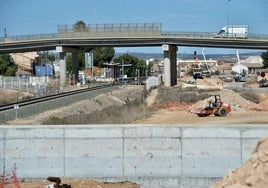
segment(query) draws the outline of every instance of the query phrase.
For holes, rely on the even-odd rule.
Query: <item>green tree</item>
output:
[[[72,57],[70,53],[67,53],[66,56],[66,69],[69,73],[72,72]]]
[[[264,52],[262,52],[261,56],[263,60],[263,68],[268,68],[268,51]]]
[[[18,67],[15,63],[11,56],[8,54],[0,54],[0,75],[7,76],[15,76],[16,74],[16,70],[17,72]]]
[[[39,55],[39,63],[43,65],[46,64],[50,63],[48,64],[50,64],[55,61],[55,55],[54,53],[50,53],[47,51],[40,51],[36,53]]]
[[[94,66],[103,67],[104,67],[104,63],[108,63],[111,62],[114,57],[115,53],[115,51],[113,47],[99,47],[92,49],[93,54],[93,58]]]
[[[135,77],[136,75],[136,70],[139,70],[140,72],[140,76],[145,76],[146,74],[146,62],[143,60],[141,60],[136,57],[129,54],[124,54],[115,58],[114,61],[115,63],[119,63],[122,64],[122,61],[124,65],[129,64],[131,64],[131,67],[128,67],[124,69],[124,74],[125,74],[129,77]]]
[[[84,21],[82,20],[78,20],[73,26],[74,31],[77,32],[83,32],[88,31],[88,29]]]

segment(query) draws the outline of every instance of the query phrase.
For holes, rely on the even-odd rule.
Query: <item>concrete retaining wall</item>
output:
[[[45,179],[49,176],[54,176],[76,178],[89,178],[98,180],[113,181],[122,181],[127,180],[139,183],[144,188],[159,188],[172,187],[176,188],[201,187],[207,187],[215,182],[229,171],[241,165],[249,156],[255,147],[257,142],[261,138],[268,137],[268,125],[261,125],[252,127],[248,126],[230,127],[218,127],[217,125],[208,127],[195,127],[146,125],[119,125],[78,125],[76,126],[0,126],[0,172],[3,172],[4,168],[8,169],[12,168],[14,163],[16,164],[18,177],[22,179],[27,178]]]

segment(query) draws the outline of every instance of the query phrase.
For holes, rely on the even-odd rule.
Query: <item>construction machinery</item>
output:
[[[231,110],[231,109],[230,105],[226,103],[221,101],[221,98],[219,94],[215,94],[217,95],[212,95],[210,96],[214,97],[214,101],[210,101],[208,102],[208,106],[195,109],[194,112],[196,114],[200,117],[205,117],[210,115],[213,114],[216,116],[226,116]]]

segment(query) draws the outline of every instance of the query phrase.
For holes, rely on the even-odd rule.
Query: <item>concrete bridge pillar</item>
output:
[[[61,52],[59,53],[60,61],[60,86],[64,86],[66,82],[66,54],[65,52]]]
[[[162,47],[164,54],[164,85],[168,87],[171,86],[177,85],[177,46],[175,45],[166,44],[162,46]]]
[[[63,86],[65,85],[66,81],[66,52],[72,52],[72,69],[73,73],[75,76],[75,83],[77,83],[78,79],[78,57],[79,49],[75,48],[66,47],[62,46],[57,46],[56,49],[60,56],[60,85]]]
[[[74,79],[75,83],[74,83],[75,85],[78,81],[78,73],[79,75],[78,70],[78,52],[72,52],[72,72],[74,76]]]

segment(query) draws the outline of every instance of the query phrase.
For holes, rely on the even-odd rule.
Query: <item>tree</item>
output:
[[[50,63],[50,64],[55,61],[55,55],[54,53],[50,53],[47,51],[40,51],[36,53],[39,55],[39,63],[43,65],[46,64]]]
[[[113,47],[97,47],[92,50],[94,58],[93,56],[93,58],[94,66],[103,67],[104,67],[104,63],[108,63],[111,62],[114,57],[115,53],[115,51]]]
[[[82,20],[80,20],[76,22],[73,26],[74,32],[81,32],[88,31],[88,29],[84,21]]]
[[[17,72],[18,67],[15,63],[11,56],[8,54],[0,54],[0,75],[7,76],[15,76],[16,74],[16,70]]]
[[[130,77],[135,77],[136,75],[136,70],[139,70],[140,72],[140,76],[145,76],[146,74],[146,62],[143,60],[141,60],[136,57],[129,54],[123,54],[125,55],[121,55],[115,58],[114,61],[116,63],[125,64],[131,64],[131,67],[125,68],[123,73]]]
[[[263,60],[263,68],[268,68],[268,51],[264,52],[262,52],[261,56]]]

